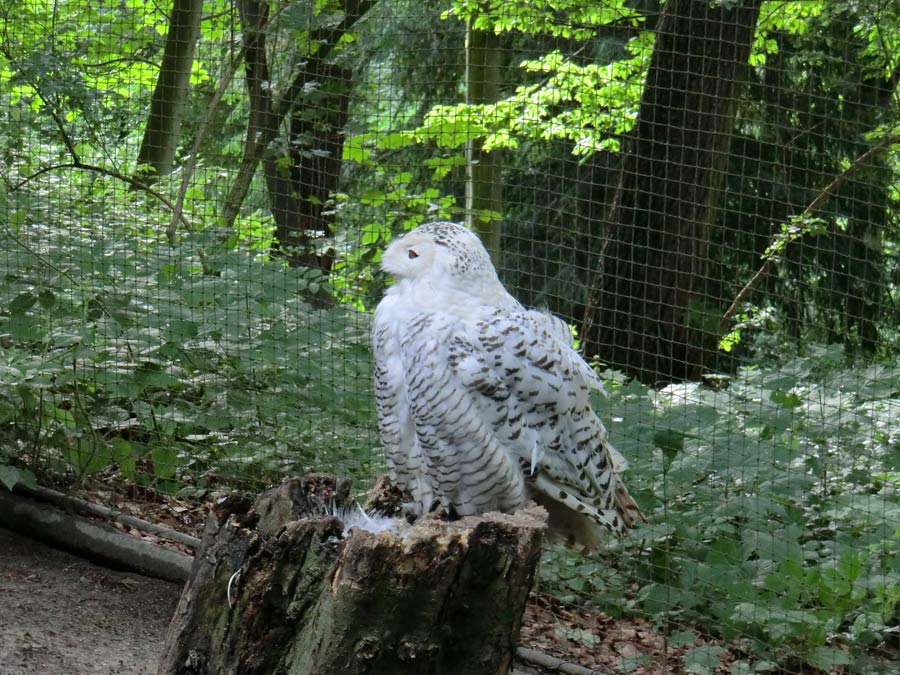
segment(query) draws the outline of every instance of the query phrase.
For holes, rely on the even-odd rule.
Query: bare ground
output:
[[[149,675],[155,672],[164,633],[181,591],[180,585],[105,568],[0,528],[0,675]]]

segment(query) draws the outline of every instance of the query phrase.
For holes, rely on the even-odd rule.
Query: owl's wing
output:
[[[421,453],[416,439],[414,422],[411,416],[407,395],[406,372],[400,348],[400,343],[392,316],[392,307],[387,303],[382,303],[376,311],[373,327],[374,388],[380,435],[387,465],[396,484],[402,488],[411,489],[410,485],[421,472]]]
[[[496,510],[510,511],[524,504],[527,493],[548,499],[564,512],[619,532],[641,516],[619,480],[617,464],[603,425],[591,409],[589,396],[599,382],[591,369],[571,347],[571,335],[559,319],[540,312],[512,309],[469,311],[461,315],[427,312],[390,316],[379,306],[375,320],[376,393],[382,439],[389,466],[399,487],[409,490],[421,513],[429,510],[438,502],[462,516]]]
[[[531,310],[526,312],[535,326],[543,327],[555,338],[563,352],[568,352],[571,358],[571,366],[576,377],[605,396],[609,395],[603,385],[602,381],[595,371],[574,349],[574,337],[571,329],[567,323],[560,318],[550,313]]]
[[[508,454],[494,431],[497,416],[505,413],[495,410],[486,418],[484,402],[496,396],[502,409],[502,385],[488,373],[481,372],[480,356],[467,337],[466,323],[446,314],[393,312],[384,302],[376,312],[373,340],[375,356],[375,387],[381,437],[392,476],[399,487],[409,491],[419,512],[428,512],[438,503],[459,515],[470,515],[492,510],[511,510],[521,505],[525,498],[524,479],[515,459]]]
[[[609,442],[606,429],[590,407],[590,390],[603,386],[591,368],[572,347],[571,333],[560,319],[543,312],[524,310],[513,312],[499,310],[477,324],[476,349],[505,392],[506,416],[494,418],[495,433],[524,466],[534,491],[576,514],[584,515],[604,528],[620,532],[641,518],[640,512],[618,478],[625,463]]]

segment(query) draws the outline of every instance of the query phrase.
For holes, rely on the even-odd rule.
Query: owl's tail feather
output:
[[[646,522],[646,518],[633,498],[623,484],[619,483],[616,487],[614,496],[616,507],[619,512],[626,527],[631,528],[640,522]]]
[[[536,491],[530,496],[548,511],[548,533],[551,541],[557,541],[586,555],[600,546],[607,528],[583,513],[579,513],[544,494]]]
[[[577,495],[571,486],[563,485],[546,475],[537,474],[529,491],[529,497],[548,510],[550,534],[586,554],[598,547],[608,532],[622,535],[638,523],[647,521],[639,507],[621,482],[615,486],[609,510],[602,509],[581,495]]]
[[[620,515],[626,529],[632,528],[639,522],[646,522],[646,518],[622,482],[621,475],[628,467],[628,462],[620,452],[605,439],[604,446],[612,467],[617,482],[614,492],[614,501],[616,509]]]
[[[531,486],[528,496],[548,511],[550,533],[571,547],[586,553],[597,548],[609,532],[622,535],[644,518],[638,506],[622,484],[616,485],[608,503],[608,508],[604,508],[597,502],[577,493],[571,485],[565,485],[544,474],[537,474]]]

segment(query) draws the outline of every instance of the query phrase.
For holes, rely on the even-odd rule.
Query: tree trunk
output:
[[[292,266],[317,267],[328,273],[334,258],[333,247],[321,250],[322,239],[329,240],[333,237],[333,210],[329,209],[329,199],[338,189],[345,127],[347,121],[352,78],[352,70],[315,58],[308,58],[304,67],[308,75],[309,89],[302,106],[290,116],[287,149],[278,161],[273,157],[266,157],[263,164],[272,212],[276,225],[276,252],[284,256]]]
[[[693,0],[669,0],[664,6],[657,32],[656,43],[641,101],[638,119],[623,164],[619,185],[611,205],[602,252],[585,315],[582,339],[587,352],[651,385],[698,378],[715,349],[719,323],[715,318],[707,331],[703,325],[717,313],[703,302],[703,277],[708,240],[723,169],[729,149],[737,97],[754,36],[761,0],[747,0],[736,7]]]
[[[401,534],[375,534],[355,529],[345,536],[342,522],[328,514],[348,500],[350,481],[315,475],[288,480],[250,504],[247,499],[231,498],[219,504],[209,518],[199,552],[166,637],[159,675],[264,675],[268,674],[307,675],[506,673],[510,665],[525,603],[539,556],[545,513],[536,507],[513,515],[491,514],[450,523],[428,516]]]
[[[269,3],[256,0],[241,0],[239,4],[245,47],[245,77],[250,106],[245,144],[245,156],[261,152],[271,212],[276,224],[274,248],[294,266],[316,267],[328,272],[334,255],[317,251],[314,233],[331,236],[331,218],[326,215],[327,200],[337,189],[352,72],[316,58],[301,55],[297,60],[303,63],[306,84],[302,109],[291,114],[286,149],[280,157],[255,146],[257,139],[276,137],[282,119],[274,112],[266,43],[266,33],[269,21]]]
[[[277,134],[280,121],[274,112],[271,94],[271,79],[267,56],[267,34],[269,19],[270,3],[257,0],[239,0],[238,5],[243,39],[245,46],[244,71],[249,105],[248,121],[245,139],[245,148],[251,147],[260,136]]]
[[[499,264],[501,237],[500,227],[503,207],[500,151],[484,152],[482,139],[471,139],[466,144],[466,162],[467,172],[465,212],[467,225],[477,232],[494,261],[495,265]],[[500,96],[500,37],[491,32],[472,29],[471,20],[466,35],[466,102],[471,105],[497,102]]]
[[[199,38],[203,1],[199,0],[174,0],[159,74],[151,102],[151,107],[137,161],[138,171],[142,173],[141,178],[147,183],[171,173],[177,148],[192,68],[195,47]]]
[[[276,138],[282,121],[288,116],[308,105],[307,98],[310,94],[311,84],[315,79],[315,69],[309,68],[310,62],[327,63],[339,41],[378,0],[342,0],[341,5],[344,18],[340,24],[311,31],[305,43],[316,46],[315,55],[308,57],[306,67],[300,67],[290,85],[278,100],[270,104],[272,116],[268,124],[252,137],[248,132],[241,164],[224,201],[222,209],[222,224],[227,228],[232,227],[249,190],[254,176],[269,146]]]

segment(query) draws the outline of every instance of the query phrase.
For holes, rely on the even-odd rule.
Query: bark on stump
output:
[[[540,540],[547,516],[538,506],[513,515],[491,514],[449,522],[426,516],[400,534],[389,532],[374,534],[355,528],[345,535],[341,521],[330,515],[336,505],[349,504],[349,481],[328,476],[314,475],[288,480],[251,503],[246,498],[229,498],[219,503],[208,519],[201,546],[166,638],[158,675],[298,675],[415,674],[475,675],[508,673],[517,640],[523,611],[540,553]],[[382,508],[391,500],[382,487],[374,501]]]

